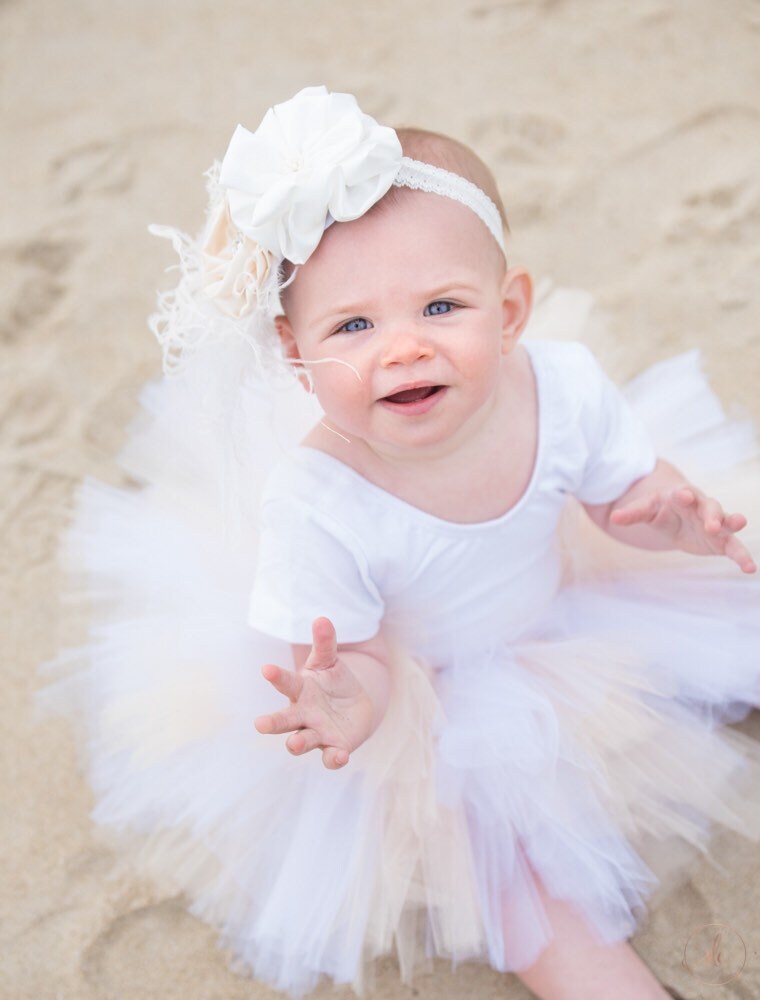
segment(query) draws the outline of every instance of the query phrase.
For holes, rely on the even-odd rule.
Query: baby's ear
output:
[[[295,360],[300,360],[301,356],[297,344],[291,325],[286,316],[283,314],[275,317],[274,321],[276,330],[283,347],[283,352],[286,357]],[[308,379],[305,375],[298,375],[298,380],[302,386],[306,391],[311,392]],[[302,370],[302,366],[298,365],[293,368],[297,371]]]
[[[533,298],[533,289],[531,277],[527,271],[521,268],[512,268],[507,271],[502,284],[502,353],[509,353],[516,344],[526,325],[531,313]]]
[[[286,316],[282,314],[275,317],[274,321],[276,329],[282,343],[284,352],[287,357],[296,358],[300,357],[292,328]]]

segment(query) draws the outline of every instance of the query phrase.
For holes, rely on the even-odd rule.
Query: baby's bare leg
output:
[[[536,888],[542,900],[555,937],[531,967],[515,973],[526,986],[542,1000],[633,1000],[669,1000],[669,995],[630,945],[624,942],[606,946],[596,939],[574,906],[551,898],[537,875],[533,871]]]

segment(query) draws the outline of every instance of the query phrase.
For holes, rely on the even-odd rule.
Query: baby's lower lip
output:
[[[440,386],[436,391],[421,399],[405,403],[394,402],[388,399],[384,398],[379,401],[383,406],[395,412],[411,415],[425,413],[435,406],[437,401],[446,394],[447,386]]]

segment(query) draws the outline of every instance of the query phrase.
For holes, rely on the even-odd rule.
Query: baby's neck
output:
[[[461,441],[447,440],[437,452],[418,449],[405,453],[387,453],[355,438],[349,443],[320,424],[315,426],[303,440],[303,444],[328,453],[383,489],[440,518],[465,523],[494,519],[504,513],[520,499],[531,480],[538,443],[537,394],[530,357],[521,345],[508,358],[511,364],[503,369],[503,379],[491,409],[483,414],[482,422]]]

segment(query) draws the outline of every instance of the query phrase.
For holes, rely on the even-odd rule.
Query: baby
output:
[[[502,251],[477,215],[456,200],[407,189],[393,189],[360,218],[329,227],[305,265],[284,265],[291,282],[284,291],[277,327],[287,357],[306,363],[337,358],[349,364],[315,365],[312,385],[326,416],[301,443],[333,457],[384,491],[437,518],[460,524],[476,524],[501,517],[520,503],[535,473],[539,440],[537,384],[530,356],[519,340],[531,313],[532,282],[524,268],[508,268]],[[293,643],[295,671],[266,663],[262,675],[290,701],[283,710],[256,718],[255,727],[261,734],[290,733],[285,746],[296,756],[319,748],[326,768],[344,768],[354,750],[373,734],[383,717],[391,691],[383,631],[362,642],[342,642],[328,616],[313,619],[311,644]],[[735,535],[747,522],[741,513],[730,513],[661,457],[612,501],[583,504],[592,521],[614,538],[636,547],[729,557],[746,573],[756,572],[752,557]],[[517,974],[540,997],[658,997],[666,994],[627,944],[604,947],[592,937],[571,906],[551,897],[534,871],[536,888],[551,920],[556,939],[533,965]],[[397,129],[404,155],[448,170],[470,180],[490,196],[507,224],[492,174],[469,149],[447,137],[414,129]]]
[[[628,944],[652,890],[669,874],[673,843],[704,852],[713,821],[759,840],[760,755],[754,741],[717,723],[742,718],[759,699],[756,566],[737,534],[747,524],[656,452],[644,414],[670,409],[674,448],[684,436],[683,399],[710,441],[688,428],[689,457],[720,450],[730,469],[746,456],[690,355],[672,359],[665,375],[644,372],[635,406],[616,388],[586,346],[566,337],[522,336],[532,314],[532,279],[504,258],[505,213],[491,171],[463,144],[429,131],[384,128],[362,113],[351,96],[310,87],[268,112],[255,134],[238,127],[216,178],[208,222],[197,241],[164,227],[181,256],[182,279],[152,321],[170,371],[190,352],[188,378],[150,386],[149,412],[127,442],[125,468],[153,488],[138,490],[84,483],[67,550],[75,594],[92,605],[92,637],[60,665],[88,661],[49,696],[77,709],[97,790],[97,822],[146,837],[140,863],[173,879],[253,974],[297,998],[326,976],[361,990],[371,958],[396,951],[403,981],[410,981],[419,955],[488,961],[548,1000],[652,1000],[667,994]],[[271,422],[233,409],[241,399],[268,408],[269,375],[288,366],[316,397],[324,415],[267,469]],[[245,511],[259,472],[269,471],[257,514],[244,518],[244,543],[231,548],[220,535],[236,499]],[[614,540],[654,551],[641,570],[617,565]],[[583,577],[567,555],[590,553],[593,541],[610,560]],[[220,453],[231,447],[244,472],[219,492]],[[209,430],[202,407],[213,397],[228,417]],[[286,371],[296,397],[286,416],[313,402]],[[579,514],[589,531],[564,534],[567,511]],[[266,377],[253,387],[244,379],[249,364]],[[668,551],[725,557],[705,562]]]

